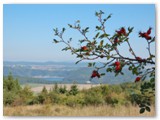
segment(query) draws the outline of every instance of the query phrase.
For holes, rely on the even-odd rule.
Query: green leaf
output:
[[[151,77],[150,82],[154,83],[156,81],[154,80],[156,79],[152,78]]]
[[[111,18],[112,14],[109,14],[107,18],[103,20],[106,21],[110,18]]]
[[[86,41],[87,40],[82,39],[84,40],[79,40],[80,43],[82,43]]]
[[[108,37],[109,35],[110,34],[105,34],[105,33],[99,36],[100,40],[101,39],[105,37]]]
[[[105,13],[101,10],[100,9],[100,14],[104,14]]]
[[[77,55],[77,58],[82,58],[84,56],[82,55]]]
[[[120,73],[115,73],[115,78],[118,74]]]
[[[107,57],[107,60],[111,59],[110,58],[109,54]]]
[[[98,32],[95,37],[95,39],[99,36],[100,32]]]
[[[101,48],[103,46],[103,42],[105,41],[101,40],[100,45]]]
[[[76,64],[77,64],[82,60],[80,60],[75,63]]]
[[[91,64],[93,65],[94,67],[96,63],[95,62]]]
[[[149,106],[151,105],[150,102],[145,103]]]
[[[140,112],[140,114],[144,113],[145,112],[145,108],[141,108],[139,112]]]
[[[62,28],[62,32],[66,31],[65,30],[65,28]]]
[[[146,78],[146,76],[145,76],[141,78],[141,81],[144,81]]]
[[[128,27],[128,31],[131,32],[133,31],[134,27],[130,27],[132,28]]]
[[[96,28],[97,30],[101,30],[101,26],[96,26]]]
[[[53,39],[54,44],[55,43],[58,43],[59,41],[55,39]]]
[[[88,63],[88,67],[92,67],[92,63]]]
[[[97,12],[95,12],[95,16],[98,16],[100,14]]]
[[[137,74],[137,68],[135,66],[132,70],[132,74]]]
[[[70,49],[69,47],[66,47],[62,49],[62,51],[66,51]]]
[[[72,28],[72,25],[70,24],[67,25],[71,28]]]
[[[123,74],[125,73],[121,72],[120,71],[121,75],[125,75]]]
[[[105,74],[106,73],[101,73],[100,76],[104,76]]]
[[[150,108],[151,107],[146,106],[146,109],[149,113],[151,111]]]
[[[112,70],[112,68],[107,68],[106,70],[107,72],[111,72]]]
[[[132,70],[132,66],[129,66],[128,70]]]
[[[142,108],[146,106],[144,104],[140,104],[140,105],[138,106]]]
[[[86,26],[85,31],[88,32],[89,27],[87,27]]]
[[[151,43],[155,41],[155,37],[153,37],[153,39],[148,43]]]

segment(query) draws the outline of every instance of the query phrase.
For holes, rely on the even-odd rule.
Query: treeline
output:
[[[130,105],[137,105],[135,101],[136,96],[137,97],[141,100],[141,95],[139,91],[141,83],[126,83],[118,85],[102,85],[97,87],[93,87],[89,89],[81,90],[78,89],[76,84],[73,84],[70,89],[66,89],[66,86],[60,87],[56,84],[53,87],[53,88],[48,91],[44,86],[41,92],[37,94],[34,94],[29,86],[26,86],[23,88],[19,85],[18,80],[14,79],[10,73],[4,80],[3,85],[3,90],[4,94],[3,103],[6,106],[30,105],[37,104],[53,104],[66,105],[71,107],[82,106],[95,105],[93,106],[103,105],[107,104],[112,106],[123,105],[127,106]],[[153,105],[154,103],[154,97],[151,102]]]

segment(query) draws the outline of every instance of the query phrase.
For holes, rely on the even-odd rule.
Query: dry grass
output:
[[[146,112],[143,114],[139,114],[139,108],[137,107],[132,106],[124,107],[126,106],[121,106],[113,107],[105,105],[106,106],[100,106],[96,107],[92,106],[82,107],[77,107],[73,108],[65,106],[60,105],[35,105],[31,106],[26,106],[8,107],[4,107],[3,113],[4,111],[4,116],[155,116],[155,108],[152,107],[151,110],[151,112]]]

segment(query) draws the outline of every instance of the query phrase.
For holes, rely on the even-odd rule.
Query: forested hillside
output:
[[[6,76],[11,72],[14,77],[18,78],[20,84],[33,83],[41,83],[45,84],[60,83],[72,83],[83,84],[90,79],[90,76],[93,70],[94,69],[86,67],[84,66],[88,63],[83,63],[77,66],[75,66],[75,63],[57,63],[51,62],[43,63],[33,62],[35,63],[21,62],[4,62],[4,66],[3,68],[4,72],[4,76]],[[117,84],[125,82],[133,82],[135,78],[135,77],[132,73],[127,70],[129,69],[124,68],[123,71],[125,73],[124,75],[120,75],[116,77],[115,77],[113,73],[107,73],[106,76],[104,76],[98,79],[99,78],[94,78],[92,81],[93,84],[102,83],[113,84]],[[105,69],[103,69],[102,72],[105,72]]]

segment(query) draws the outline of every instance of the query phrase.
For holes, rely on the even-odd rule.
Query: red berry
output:
[[[151,36],[146,36],[145,39],[147,40],[151,40]]]
[[[125,28],[123,27],[118,31],[116,31],[119,36],[123,35],[126,36],[127,35],[126,32]]]
[[[80,48],[82,49],[80,50],[85,51],[89,49],[85,46],[84,46]]]
[[[116,31],[119,36],[121,35],[121,32],[120,31]]]
[[[121,65],[117,65],[119,66],[116,66],[115,71],[118,72],[121,70]]]
[[[150,35],[151,33],[152,28],[151,27],[147,30],[147,34]]]
[[[122,27],[121,30],[120,30],[123,35],[126,36],[126,31],[124,27]]]
[[[119,60],[118,62],[117,60],[115,63],[115,66],[119,66],[120,64]]]
[[[140,81],[141,77],[136,77],[135,82],[136,82]]]
[[[117,36],[114,40],[114,44],[117,44],[119,41]]]
[[[94,70],[92,73],[91,78],[97,77],[100,78],[100,73],[99,75],[98,71]]]
[[[139,37],[144,37],[145,36],[144,33],[140,32],[139,33]]]
[[[136,57],[136,60],[141,61],[142,61],[142,58],[140,57]]]
[[[142,57],[136,57],[136,60],[139,62],[145,62],[147,60],[140,58]]]
[[[147,40],[151,40],[151,36],[149,36],[151,33],[152,28],[150,28],[146,31],[148,32],[142,32],[144,33],[140,32],[139,33],[139,37],[145,38]]]

